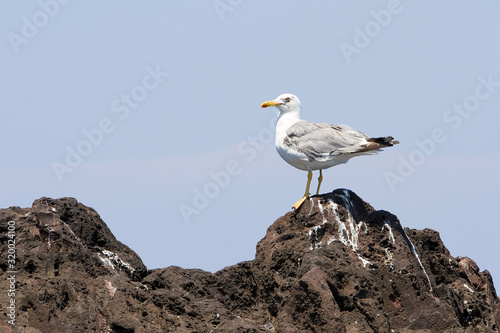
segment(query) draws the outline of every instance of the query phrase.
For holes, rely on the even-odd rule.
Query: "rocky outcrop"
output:
[[[340,189],[328,194],[310,197],[297,212],[290,212],[274,222],[258,245],[255,259],[228,267],[215,273],[177,267],[147,270],[138,255],[116,239],[96,212],[71,198],[36,200],[31,208],[12,207],[0,211],[0,236],[2,253],[8,254],[10,240],[15,239],[15,264],[11,267],[6,259],[0,262],[5,287],[15,278],[14,296],[10,297],[7,292],[0,294],[3,319],[0,328],[6,332],[498,332],[500,321],[500,303],[488,271],[481,272],[471,259],[451,256],[436,232],[430,229],[420,230],[404,229],[396,217],[388,212],[375,210],[351,191]],[[14,321],[7,305],[15,299]]]

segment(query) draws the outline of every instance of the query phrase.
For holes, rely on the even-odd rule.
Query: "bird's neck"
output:
[[[276,142],[283,140],[286,135],[286,130],[293,125],[301,120],[300,117],[300,111],[291,111],[286,113],[282,112],[280,113],[276,124]]]
[[[297,122],[300,121],[300,111],[290,111],[288,112],[281,112],[278,116],[277,126],[287,128],[291,126]]]

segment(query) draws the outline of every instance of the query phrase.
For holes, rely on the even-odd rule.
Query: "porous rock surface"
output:
[[[500,301],[496,294],[490,274],[486,271],[481,272],[473,260],[465,257],[451,257],[436,231],[404,229],[396,217],[388,212],[375,210],[351,191],[339,188],[331,193],[312,197],[296,212],[289,212],[275,221],[258,244],[255,259],[228,267],[215,273],[177,267],[148,270],[136,253],[116,239],[96,211],[70,198],[36,200],[31,208],[12,207],[0,210],[0,235],[1,253],[8,253],[8,221],[14,221],[16,229],[16,313],[15,326],[8,323],[7,292],[0,293],[3,320],[0,326],[0,332],[125,332],[431,332],[498,332],[500,321]],[[8,288],[9,267],[5,259],[0,264],[3,284]]]

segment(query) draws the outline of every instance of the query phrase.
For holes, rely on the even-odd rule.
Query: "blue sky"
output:
[[[469,256],[500,281],[498,234],[500,230],[495,208],[498,198],[500,155],[496,128],[500,122],[500,47],[498,43],[500,2],[408,1],[331,2],[218,0],[190,2],[172,1],[84,1],[43,0],[26,2],[0,1],[0,97],[2,112],[0,176],[0,207],[18,206],[29,207],[36,198],[70,196],[96,209],[118,239],[136,251],[150,269],[172,265],[213,271],[254,257],[256,244],[275,220],[286,213],[303,194],[307,174],[284,163],[275,151],[273,133],[276,110],[260,109],[260,104],[288,91],[301,99],[303,119],[351,126],[373,136],[393,135],[401,144],[378,155],[358,158],[324,172],[322,193],[341,187],[351,189],[377,209],[392,211],[406,227],[436,229],[453,256]]]

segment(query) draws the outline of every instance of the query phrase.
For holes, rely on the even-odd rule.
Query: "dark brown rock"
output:
[[[351,191],[340,189],[328,194],[312,197],[296,212],[290,212],[274,222],[258,245],[255,260],[233,265],[213,274],[201,270],[170,267],[148,271],[137,254],[116,239],[96,212],[71,198],[54,199],[44,198],[35,201],[31,209],[15,207],[0,210],[0,237],[2,254],[8,251],[8,221],[14,221],[16,229],[15,299],[16,309],[15,326],[9,324],[8,309],[2,305],[3,320],[0,329],[6,332],[430,332],[498,332],[500,321],[499,302],[489,272],[480,270],[470,258],[451,257],[436,231],[403,229],[397,218],[389,212],[375,210]],[[0,264],[5,285],[11,269],[4,259]],[[10,297],[4,291],[0,296],[0,305],[9,304]]]

